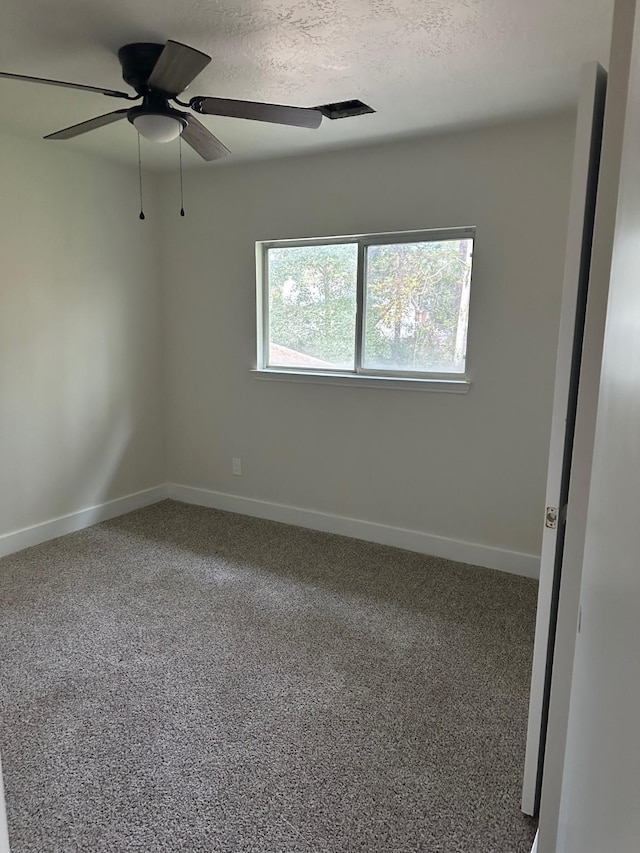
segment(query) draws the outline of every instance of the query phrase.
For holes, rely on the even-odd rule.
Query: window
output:
[[[429,380],[464,380],[466,365],[466,351],[474,228],[259,243],[258,371],[350,377],[356,376]]]

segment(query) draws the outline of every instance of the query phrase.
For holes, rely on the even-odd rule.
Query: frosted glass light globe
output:
[[[141,135],[154,142],[166,143],[176,139],[182,133],[183,125],[179,120],[171,116],[150,113],[147,113],[136,116],[133,120],[133,124]]]

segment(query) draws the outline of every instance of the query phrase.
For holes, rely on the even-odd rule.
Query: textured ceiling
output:
[[[357,97],[377,109],[376,115],[324,122],[318,131],[208,116],[201,120],[232,150],[234,161],[412,135],[558,108],[575,103],[581,63],[595,58],[607,65],[613,0],[108,0],[3,0],[0,36],[0,70],[126,90],[115,51],[131,41],[181,41],[212,55],[212,62],[189,89],[189,95],[210,95],[312,106]],[[32,139],[127,104],[98,95],[13,81],[0,81],[0,127]],[[127,162],[137,160],[136,133],[126,121],[69,141],[44,142]],[[177,145],[144,144],[145,163],[161,168],[175,165]],[[190,151],[184,154],[186,165],[198,165],[201,161]]]

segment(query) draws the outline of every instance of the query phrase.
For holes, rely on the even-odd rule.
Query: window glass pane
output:
[[[472,251],[472,238],[369,246],[367,250],[366,286],[365,339],[363,354],[363,368],[388,371],[464,373],[465,364]]]
[[[275,247],[268,249],[269,317],[269,366],[317,369],[354,369],[357,277],[357,244],[350,243],[313,246]]]

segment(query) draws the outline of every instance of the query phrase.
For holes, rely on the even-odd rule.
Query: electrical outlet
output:
[[[233,475],[238,476],[242,476],[242,464],[240,458],[232,458],[232,471]]]

